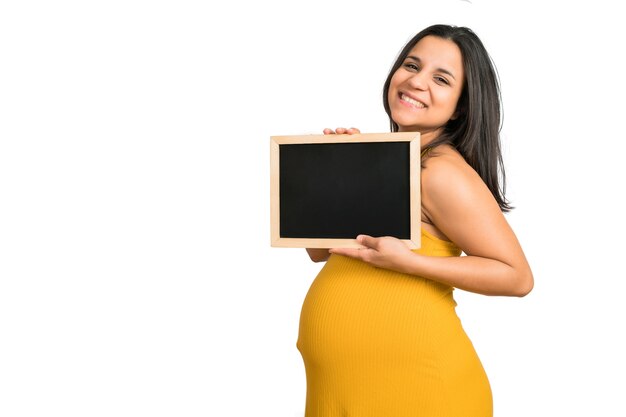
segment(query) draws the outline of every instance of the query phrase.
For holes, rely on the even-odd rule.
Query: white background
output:
[[[623,263],[624,95],[624,35],[617,1],[379,1],[376,6],[327,0],[303,3],[284,0],[232,2],[126,0],[122,1],[4,1],[0,6],[0,416],[18,416],[303,416],[305,394],[305,370],[295,345],[301,302],[321,265],[310,263],[303,250],[269,248],[269,136],[318,133],[325,127],[357,126],[364,132],[387,132],[389,125],[381,101],[382,84],[399,50],[414,33],[435,22],[471,26],[484,41],[500,72],[504,106],[503,136],[509,196],[517,208],[508,216],[533,266],[537,286],[527,298],[486,297],[457,291],[458,311],[493,384],[496,417],[535,416],[625,416],[624,268]]]

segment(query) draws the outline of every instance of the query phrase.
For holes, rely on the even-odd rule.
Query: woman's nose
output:
[[[414,88],[422,90],[426,88],[427,86],[427,82],[423,73],[414,73],[409,80],[409,85]]]

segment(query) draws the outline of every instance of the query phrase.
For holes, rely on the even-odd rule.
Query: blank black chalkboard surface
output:
[[[271,218],[271,247],[303,247],[312,248],[361,247],[356,241],[357,234],[366,234],[374,236],[393,236],[402,240],[411,248],[420,248],[420,141],[418,132],[396,132],[347,135],[320,135],[272,136],[270,165],[271,171],[270,204]]]

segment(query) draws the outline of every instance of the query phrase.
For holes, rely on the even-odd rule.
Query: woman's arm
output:
[[[310,258],[313,262],[323,262],[327,260],[329,258],[330,254],[329,249],[305,248]]]
[[[456,244],[468,256],[456,257],[434,257],[421,255],[410,251],[401,240],[389,237],[375,238],[361,235],[357,240],[367,248],[361,249],[333,249],[329,252],[354,257],[377,266],[427,278],[468,291],[490,295],[524,296],[533,289],[533,276],[521,246],[492,195],[478,175],[454,150],[438,150],[439,155],[428,159],[422,172],[422,203],[425,213],[445,236]]]

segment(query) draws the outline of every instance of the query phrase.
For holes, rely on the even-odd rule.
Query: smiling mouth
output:
[[[426,107],[423,103],[416,100],[404,94],[401,94],[400,97],[401,100],[412,105],[413,106],[419,108],[424,108]]]

